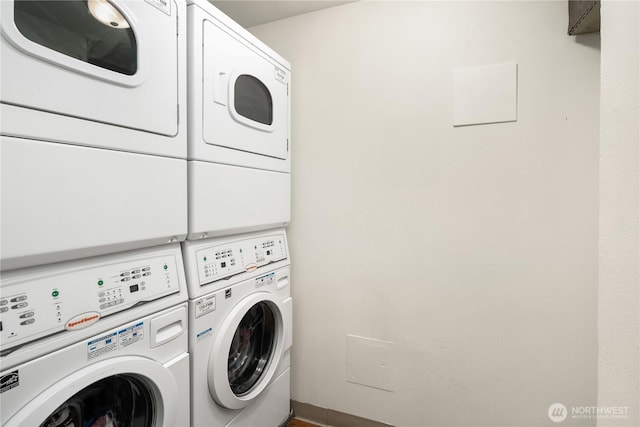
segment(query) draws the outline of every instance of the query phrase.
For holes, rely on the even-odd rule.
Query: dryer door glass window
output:
[[[253,121],[266,125],[271,125],[273,122],[273,104],[272,97],[267,87],[258,79],[250,75],[242,74],[235,80],[234,93],[234,107],[237,113]]]
[[[233,393],[237,396],[242,396],[248,393],[258,381],[270,362],[275,347],[276,331],[276,319],[272,309],[267,303],[261,302],[254,305],[244,316],[235,332],[231,345],[228,360],[228,378]]]
[[[143,382],[133,376],[121,375],[115,375],[98,381],[78,392],[55,410],[39,427],[74,426],[78,427],[83,426],[91,427],[106,426],[152,426],[154,422],[154,405],[151,392]]]
[[[63,54],[108,70],[128,75],[135,75],[137,68],[137,48],[136,37],[127,20],[115,6],[107,0],[94,0],[80,1],[76,0],[52,1],[16,0],[14,4],[14,17],[16,26],[22,35],[33,42]]]

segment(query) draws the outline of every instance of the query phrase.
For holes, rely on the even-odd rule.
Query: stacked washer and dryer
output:
[[[189,136],[188,141],[189,215],[187,240],[182,244],[189,294],[189,351],[191,355],[191,422],[194,427],[210,425],[236,427],[276,426],[286,423],[290,413],[290,350],[292,343],[292,303],[289,278],[289,254],[284,226],[290,222],[290,64],[206,1],[187,0],[189,34],[188,45]]]
[[[117,0],[47,1],[1,1],[1,139],[0,424],[56,426],[105,425],[160,426],[276,426],[289,417],[289,358],[292,302],[289,289],[289,256],[284,226],[290,221],[290,64],[204,0],[149,0],[134,2]]]
[[[0,76],[1,150],[0,416],[2,426],[185,426],[190,422],[187,397],[189,392],[188,299],[180,243],[187,234],[186,41],[186,4],[177,0],[136,2],[94,0],[61,2],[8,0],[1,2]]]

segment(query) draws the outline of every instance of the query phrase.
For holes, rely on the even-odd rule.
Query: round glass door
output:
[[[38,1],[14,0],[14,17],[16,27],[24,37],[38,44],[68,56],[99,67],[126,75],[134,75],[137,70],[137,41],[129,22],[115,6],[107,0],[92,0]]]
[[[259,380],[271,361],[276,344],[276,317],[270,305],[263,301],[252,306],[244,316],[236,330],[232,340],[228,356],[228,379],[232,392],[239,397],[247,394]]]
[[[153,425],[155,412],[155,407],[151,391],[143,382],[131,375],[115,375],[100,380],[84,388],[61,405],[42,423],[39,427],[103,427],[107,426],[120,427],[144,427]]]
[[[237,113],[250,120],[261,124],[269,126],[273,124],[273,102],[272,97],[267,87],[260,80],[253,76],[245,74],[242,74],[236,79],[234,87],[234,106]]]

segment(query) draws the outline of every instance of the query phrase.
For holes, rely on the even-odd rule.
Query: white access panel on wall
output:
[[[458,126],[510,122],[517,121],[517,63],[506,63],[492,65],[463,68],[453,70],[453,125]]]

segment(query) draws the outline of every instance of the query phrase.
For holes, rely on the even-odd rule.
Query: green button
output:
[[[166,264],[165,263],[163,268],[166,270],[168,269],[168,265]]]
[[[52,293],[52,295],[54,298],[59,296],[59,292],[56,290],[55,289]]]
[[[97,282],[99,286],[102,286],[104,284],[103,280],[99,279],[101,280],[97,280],[99,281]]]
[[[206,262],[207,261],[207,257],[205,256],[203,260]]]

